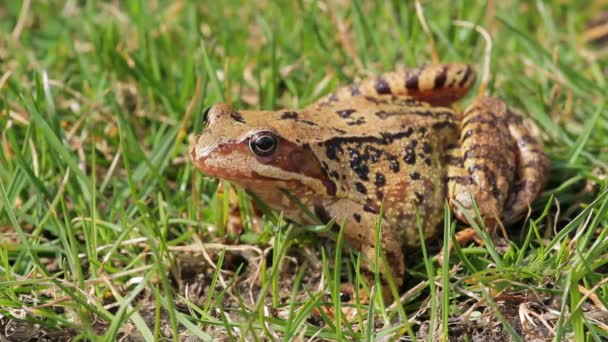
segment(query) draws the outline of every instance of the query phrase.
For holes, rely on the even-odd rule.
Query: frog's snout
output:
[[[194,142],[190,148],[190,156],[191,160],[195,166],[206,174],[212,174],[213,176],[215,170],[208,165],[207,162],[211,157],[214,147],[204,143],[205,136],[205,132],[196,137]]]
[[[208,156],[208,151],[204,151],[204,149],[201,149],[199,142],[201,138],[202,133],[201,135],[196,136],[194,141],[193,142],[190,147],[190,155],[191,161],[197,164],[199,160],[204,159]]]

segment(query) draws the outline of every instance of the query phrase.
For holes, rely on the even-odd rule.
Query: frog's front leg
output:
[[[363,205],[354,202],[354,201],[342,199],[330,205],[325,208],[331,216],[335,217],[337,223],[344,222],[344,238],[350,245],[360,251],[364,256],[365,261],[362,264],[361,272],[364,276],[370,285],[373,285],[374,277],[374,263],[376,259],[376,228],[378,221],[378,214],[372,213],[366,210]],[[405,272],[405,268],[402,239],[398,231],[393,228],[384,220],[380,221],[381,237],[380,243],[386,261],[385,265],[381,260],[378,268],[381,274],[381,281],[385,300],[391,299],[391,294],[387,279],[387,275],[390,271],[395,286],[398,288],[403,284]]]
[[[360,82],[342,88],[322,99],[312,106],[322,107],[354,97],[361,96],[376,97],[390,95],[397,97],[409,97],[438,106],[448,105],[464,96],[473,84],[475,80],[475,73],[471,66],[466,64],[455,63],[453,64],[432,64],[417,68],[408,69],[400,71],[385,73],[377,77],[364,79]]]
[[[518,218],[539,194],[545,179],[548,166],[548,161],[539,143],[524,127],[521,119],[511,112],[501,100],[493,97],[481,97],[470,105],[463,115],[459,144],[451,145],[447,152],[448,196],[455,216],[461,221],[469,223],[465,211],[472,218],[476,217],[473,208],[474,200],[487,229],[492,232],[498,222],[509,223]],[[460,234],[459,242],[465,242],[475,237],[470,228]]]

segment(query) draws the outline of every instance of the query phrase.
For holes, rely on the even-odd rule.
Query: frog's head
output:
[[[255,193],[282,188],[291,191],[312,191],[317,194],[335,194],[335,184],[329,180],[316,156],[303,138],[310,134],[311,127],[301,127],[297,120],[286,120],[287,114],[295,112],[248,111],[237,111],[225,104],[217,104],[206,110],[207,122],[205,129],[193,141],[190,152],[193,163],[206,175],[231,181]]]

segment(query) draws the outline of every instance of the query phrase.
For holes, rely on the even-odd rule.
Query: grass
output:
[[[368,308],[358,300],[353,318],[325,308],[349,305],[339,301],[339,281],[360,279],[358,255],[317,237],[315,233],[328,227],[302,227],[284,222],[280,213],[268,213],[258,222],[246,195],[239,193],[244,230],[230,230],[230,187],[193,171],[187,157],[189,139],[203,128],[202,109],[221,100],[240,108],[302,107],[354,78],[431,61],[429,38],[422,29],[413,2],[319,1],[130,1],[9,1],[0,6],[0,302],[0,333],[15,340],[45,336],[55,339],[108,340],[179,340],[191,335],[203,339],[375,339],[528,340],[534,337],[586,341],[608,339],[606,264],[608,260],[608,147],[608,60],[605,47],[585,40],[584,28],[607,4],[569,1],[424,1],[424,13],[442,61],[464,61],[482,67],[485,41],[475,31],[453,25],[455,19],[478,23],[491,33],[493,40],[490,91],[537,123],[551,162],[550,181],[528,220],[510,227],[510,242],[454,249],[451,261],[438,267],[434,259],[440,244],[426,240],[427,248],[410,263],[402,301],[392,305],[375,300]],[[446,211],[445,236],[439,238],[445,247],[457,226]]]

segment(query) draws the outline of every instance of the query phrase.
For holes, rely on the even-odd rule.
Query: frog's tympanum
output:
[[[528,212],[531,203],[539,194],[548,172],[548,161],[539,142],[522,122],[499,98],[479,96],[461,115],[447,106],[465,95],[474,82],[475,72],[470,66],[462,64],[445,64],[383,74],[343,88],[305,108],[270,111],[253,110],[241,111],[224,104],[215,104],[207,111],[207,127],[194,139],[191,149],[192,162],[207,175],[226,179],[254,194],[272,208],[283,212],[288,219],[304,224],[313,223],[312,212],[322,221],[344,222],[344,239],[367,257],[363,272],[371,272],[377,243],[381,244],[389,268],[380,267],[383,275],[390,271],[397,286],[404,281],[404,251],[419,244],[417,214],[421,220],[426,240],[436,236],[444,216],[444,204],[447,199],[457,219],[468,224],[464,212],[475,218],[474,202],[487,229],[493,229],[497,224],[514,222]],[[377,242],[374,234],[381,214],[381,239]]]

